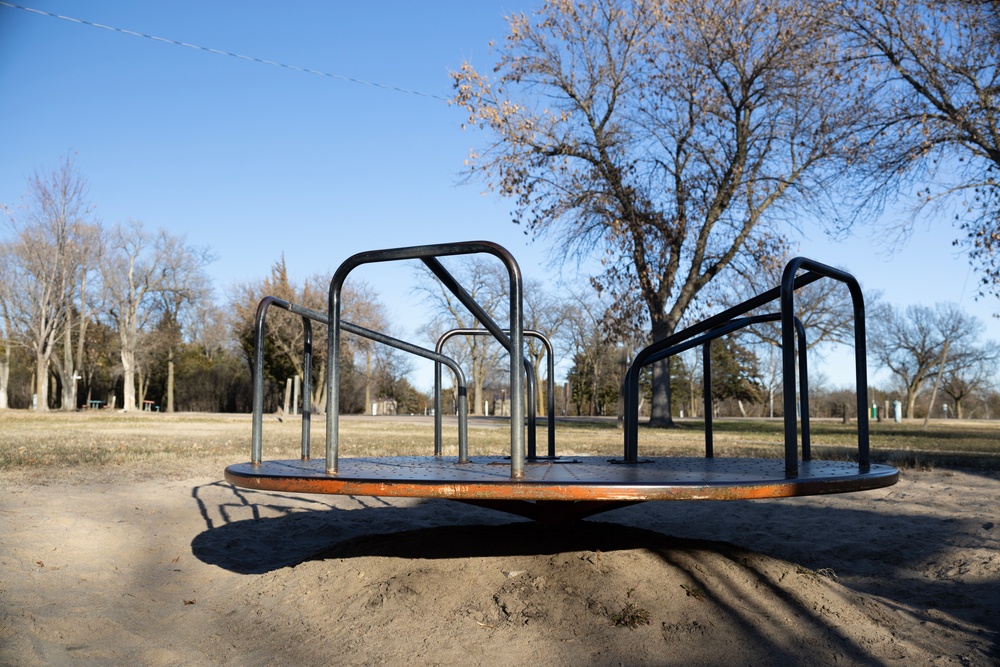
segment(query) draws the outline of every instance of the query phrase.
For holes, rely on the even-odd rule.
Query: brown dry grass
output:
[[[251,423],[249,415],[120,413],[106,411],[39,414],[10,410],[0,412],[0,471],[42,479],[53,477],[84,480],[187,475],[194,472],[219,473],[226,464],[249,460]],[[1000,469],[1000,422],[938,421],[925,431],[920,423],[872,423],[873,458],[902,467],[933,466]],[[341,417],[341,456],[383,456],[428,455],[433,452],[432,419],[419,417]],[[718,456],[781,457],[782,427],[778,420],[720,420],[715,423],[715,451]],[[557,426],[557,453],[577,455],[618,455],[621,451],[621,432],[609,421],[561,420]],[[698,455],[703,451],[703,423],[687,419],[671,430],[641,429],[640,453],[647,456]],[[848,459],[856,454],[856,425],[818,421],[813,423],[814,454],[819,458]],[[300,448],[301,419],[282,420],[267,415],[264,424],[264,459],[298,458]],[[509,451],[509,432],[505,423],[490,419],[472,419],[470,426],[470,451],[475,455],[501,455]],[[457,430],[454,418],[446,419],[443,437],[446,455],[456,455]],[[313,417],[313,456],[323,456],[325,423],[322,417]],[[539,422],[538,451],[545,452],[545,423]]]

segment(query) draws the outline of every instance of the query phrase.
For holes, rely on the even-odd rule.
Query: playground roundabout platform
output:
[[[465,502],[543,521],[576,519],[640,502],[674,500],[740,500],[829,494],[877,489],[897,483],[898,473],[893,467],[872,464],[867,472],[860,472],[857,463],[834,461],[801,461],[795,476],[787,477],[777,459],[746,458],[662,457],[627,463],[605,457],[564,457],[526,462],[523,479],[511,480],[509,457],[478,457],[465,464],[434,456],[423,457],[341,458],[336,476],[326,473],[324,459],[264,461],[260,464],[244,463],[228,466],[225,479],[237,486],[273,491],[368,496],[438,498]]]
[[[507,251],[494,243],[476,241],[362,252],[343,262],[331,280],[327,312],[315,311],[268,296],[259,304],[255,326],[253,430],[250,461],[227,466],[225,479],[236,486],[280,492],[449,499],[520,515],[542,522],[569,521],[640,502],[674,500],[739,500],[846,493],[881,488],[897,483],[899,471],[889,466],[870,463],[864,302],[858,282],[850,274],[805,258],[795,258],[786,266],[780,285],[644,348],[633,358],[623,379],[623,456],[556,456],[552,348],[543,334],[523,328],[523,297],[519,266]],[[435,442],[433,456],[365,458],[340,457],[339,402],[341,341],[344,334],[359,336],[434,361]],[[780,322],[782,366],[784,438],[783,459],[715,457],[713,441],[710,343],[747,327]],[[812,460],[809,422],[807,330],[795,314],[794,291],[824,278],[839,281],[849,289],[853,305],[858,454],[852,461]],[[341,320],[341,290],[349,273],[362,264],[418,259],[484,328],[447,331],[433,351]],[[303,405],[301,458],[290,460],[264,460],[263,433],[265,317],[272,305],[303,319],[303,369],[313,368],[312,322],[327,326],[327,385],[325,457],[311,456],[309,405]],[[702,347],[705,406],[705,457],[640,457],[639,436],[640,375],[644,368],[696,347]],[[458,362],[444,354],[443,343],[453,335],[490,335],[510,353],[510,456],[470,456],[466,380]],[[509,321],[504,328],[484,310],[446,269],[438,257],[489,254],[503,262],[509,276]],[[541,337],[548,351],[548,455],[537,454],[534,374],[524,353],[525,335]],[[442,456],[442,393],[441,368],[450,368],[457,391],[458,456]],[[305,372],[301,395],[309,397],[311,372]],[[765,311],[774,300],[780,302],[777,312]]]

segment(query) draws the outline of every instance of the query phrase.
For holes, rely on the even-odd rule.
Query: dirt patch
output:
[[[361,665],[394,664],[715,665],[720,664],[995,665],[998,658],[1000,557],[996,511],[1000,482],[995,475],[945,471],[908,471],[897,486],[865,493],[768,501],[646,503],[563,527],[544,527],[490,511],[449,502],[264,493],[237,489],[217,480],[222,472],[210,461],[198,469],[181,467],[165,478],[71,482],[2,474],[5,491],[0,507],[0,664],[33,665]]]

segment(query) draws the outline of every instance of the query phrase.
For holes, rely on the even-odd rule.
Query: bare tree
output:
[[[962,311],[954,304],[938,304],[933,308],[925,306],[909,306],[902,312],[887,304],[881,304],[869,319],[869,349],[875,358],[889,369],[898,379],[905,393],[905,417],[913,418],[916,399],[927,380],[947,367],[949,348],[959,350],[971,346],[984,328],[982,323]]]
[[[259,281],[236,286],[230,296],[230,310],[234,313],[233,328],[237,338],[241,341],[247,359],[253,359],[254,316],[258,303],[264,296],[271,296],[321,312],[326,310],[325,286],[329,281],[317,276],[307,280],[300,286],[289,275],[283,255],[271,268],[270,274]],[[300,318],[286,314],[275,314],[268,317],[266,324],[265,373],[271,373],[282,383],[293,374],[304,379],[303,356],[304,333]],[[325,406],[326,386],[326,363],[325,346],[315,345],[313,351],[317,372],[313,376],[317,381],[312,384],[312,395],[308,398],[315,407]]]
[[[370,407],[374,399],[385,393],[395,379],[392,368],[400,362],[392,349],[363,337],[350,337],[350,345],[359,362],[354,365],[354,370],[362,376],[364,383],[364,404],[366,412]],[[343,296],[342,319],[375,331],[390,334],[390,328],[384,305],[380,302],[377,294],[371,286],[363,282],[351,281],[344,289]]]
[[[13,342],[12,337],[13,330],[6,293],[8,282],[6,275],[7,265],[5,248],[0,245],[0,349],[0,388],[0,410],[5,410],[9,407],[8,400],[8,390]]]
[[[320,312],[326,312],[330,276],[314,275],[299,283],[290,276],[283,256],[272,266],[270,274],[259,281],[236,286],[229,297],[233,331],[242,344],[246,358],[252,359],[254,318],[257,305],[264,296],[272,296]],[[303,380],[308,369],[303,368],[304,333],[300,317],[285,314],[269,315],[266,325],[265,373],[277,373],[276,379],[283,382],[294,374]],[[388,319],[375,291],[365,282],[352,280],[345,284],[342,294],[342,319],[373,330],[388,332]],[[378,372],[385,358],[384,351],[366,338],[344,336],[341,350],[342,358],[359,358],[364,366],[362,371],[354,363],[355,374],[344,373],[343,382],[356,382],[359,376],[364,383],[365,398],[354,402],[370,406],[372,392],[376,391]],[[313,339],[312,395],[302,400],[309,400],[316,411],[323,411],[326,403],[326,373],[327,363],[325,346],[316,344],[323,331],[314,324]]]
[[[572,386],[572,395],[579,414],[586,402],[587,414],[600,414],[605,405],[617,400],[619,420],[623,417],[622,403],[620,393],[628,362],[634,352],[642,343],[634,330],[631,336],[622,334],[622,330],[616,326],[610,326],[605,315],[608,309],[607,296],[599,294],[590,289],[570,289],[569,298],[565,306],[566,311],[563,337],[570,345],[573,362],[568,378]]]
[[[86,326],[86,285],[96,253],[97,229],[90,220],[91,208],[88,200],[86,182],[78,173],[72,156],[68,156],[50,173],[35,172],[29,180],[27,193],[21,206],[9,220],[15,237],[4,248],[4,261],[7,265],[6,300],[12,324],[18,338],[34,353],[37,410],[48,410],[49,369],[58,343],[62,338],[64,356],[57,366],[63,386],[62,407],[67,410],[76,408],[76,381],[80,366]],[[73,342],[74,334],[76,338],[75,354]]]
[[[999,3],[993,0],[841,0],[841,11],[832,15],[852,41],[856,56],[870,74],[867,87],[872,113],[874,158],[862,168],[869,187],[863,193],[879,205],[896,195],[917,190],[915,213],[939,213],[937,203],[954,205],[964,238],[959,242],[969,250],[972,261],[980,267],[984,291],[997,292],[1000,287],[1000,56]]]
[[[842,66],[836,38],[823,29],[827,3],[799,0],[765,3],[752,0],[654,0],[575,2],[550,0],[533,17],[518,14],[509,19],[510,29],[490,77],[467,63],[454,76],[457,103],[469,110],[469,123],[487,130],[493,141],[469,157],[470,176],[482,175],[491,189],[517,202],[516,220],[536,234],[556,233],[566,256],[598,253],[607,269],[595,282],[610,291],[620,320],[647,320],[655,342],[672,334],[699,293],[741,253],[764,259],[784,252],[779,227],[784,215],[806,201],[819,206],[840,173],[836,169],[858,149],[857,123],[865,111],[851,94],[853,74]],[[670,424],[669,369],[663,362],[654,367],[652,424]]]
[[[996,385],[994,380],[1000,355],[1000,348],[994,341],[989,341],[982,345],[966,345],[950,351],[943,383],[941,389],[954,403],[956,419],[961,419],[965,417],[964,405],[966,400],[978,394],[984,395]]]
[[[591,293],[580,291],[569,306],[567,316],[567,331],[570,342],[573,365],[567,376],[571,386],[571,400],[576,406],[577,415],[584,414],[600,414],[599,400],[603,390],[614,372],[614,359],[600,324],[607,307],[596,302]]]
[[[212,360],[226,352],[235,352],[237,347],[228,324],[226,310],[211,300],[203,300],[189,314],[186,326],[190,340],[199,347],[207,359]]]
[[[98,281],[98,268],[103,252],[103,242],[101,236],[101,228],[97,225],[83,225],[80,229],[75,262],[78,266],[77,276],[73,283],[73,293],[69,294],[70,306],[67,310],[60,335],[62,350],[62,354],[53,356],[55,370],[59,374],[62,390],[62,409],[67,410],[75,409],[78,404],[78,382],[83,376],[85,349],[88,331],[92,318],[94,309],[91,303],[94,283]]]
[[[142,336],[156,316],[162,314],[162,303],[172,303],[189,289],[211,257],[207,251],[187,246],[182,237],[173,236],[162,230],[155,233],[148,232],[140,221],[132,220],[116,226],[109,241],[107,254],[101,266],[101,272],[108,314],[116,326],[121,346],[121,359],[124,382],[123,409],[130,412],[138,407],[136,395],[136,380],[140,375],[139,358]]]
[[[163,319],[167,362],[166,412],[174,412],[175,376],[176,352],[182,341],[182,322],[188,312],[197,310],[200,304],[211,297],[211,286],[207,275],[201,269],[214,258],[206,251],[198,251],[188,258],[191,267],[176,272],[170,289],[161,290],[157,296],[159,302],[158,309]]]
[[[482,257],[472,257],[455,262],[454,268],[448,267],[458,282],[488,315],[503,326],[506,316],[508,278],[501,264]],[[437,280],[422,272],[416,288],[433,307],[435,321],[425,332],[436,341],[445,331],[455,328],[482,328],[480,324],[452,293]],[[470,414],[484,414],[485,386],[504,350],[491,338],[480,336],[469,336],[454,341],[455,348],[466,351],[471,370],[472,395],[470,405]]]
[[[559,334],[566,322],[569,315],[566,303],[554,297],[538,281],[528,280],[524,287],[524,328],[540,332],[552,342]],[[525,351],[532,364],[536,394],[536,415],[546,415],[547,395],[547,384],[542,382],[542,365],[546,360],[546,350],[541,341],[534,337],[525,337]]]

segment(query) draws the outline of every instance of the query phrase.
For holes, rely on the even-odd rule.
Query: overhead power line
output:
[[[419,96],[449,102],[448,98],[437,95],[326,72],[242,54],[235,53],[217,49],[146,34],[126,29],[101,24],[81,19],[53,13],[0,0],[0,6],[11,8],[92,27],[181,47],[197,50],[295,71],[378,88],[389,91]]]

